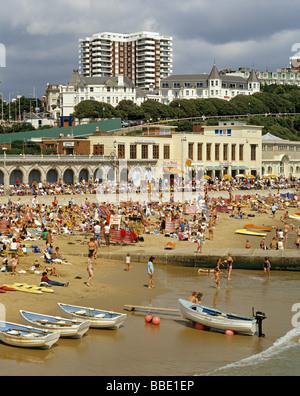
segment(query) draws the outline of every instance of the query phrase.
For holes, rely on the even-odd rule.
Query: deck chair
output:
[[[46,263],[53,263],[53,260],[50,254],[46,251],[44,251],[44,259]]]

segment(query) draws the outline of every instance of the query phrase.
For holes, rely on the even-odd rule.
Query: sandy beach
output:
[[[242,229],[248,223],[266,227],[273,227],[272,231],[267,233],[265,246],[269,246],[276,230],[283,227],[283,223],[280,219],[284,211],[277,211],[275,219],[269,214],[255,212],[255,217],[247,219],[231,219],[227,213],[219,213],[212,241],[208,239],[208,232],[206,232],[203,253],[196,254],[198,244],[187,241],[183,242],[163,235],[144,234],[144,241],[125,246],[111,245],[107,248],[104,241],[99,249],[99,256],[95,261],[95,277],[92,283],[92,287],[87,287],[85,283],[88,278],[86,268],[87,264],[88,244],[91,234],[76,233],[72,235],[61,235],[53,234],[53,247],[58,246],[62,255],[69,264],[56,265],[58,277],[50,276],[50,279],[64,283],[69,282],[69,288],[56,287],[54,294],[43,295],[43,305],[49,307],[57,302],[57,298],[62,299],[67,303],[74,303],[74,300],[83,299],[100,301],[101,307],[117,310],[122,310],[125,302],[124,294],[129,300],[134,289],[134,299],[137,305],[149,295],[153,296],[165,291],[158,288],[149,290],[144,287],[148,280],[146,271],[147,257],[168,254],[170,265],[172,261],[172,255],[180,255],[196,257],[198,261],[197,267],[201,267],[201,257],[216,252],[233,251],[237,250],[246,256],[259,249],[261,237],[234,234],[237,229]],[[27,274],[19,274],[14,277],[9,273],[0,273],[1,284],[24,283],[38,285],[42,275],[32,274],[28,270],[37,258],[43,269],[47,266],[42,254],[31,252],[27,255],[19,258],[18,271],[25,270]],[[5,293],[1,298],[6,307],[7,315],[9,320],[16,320],[18,316],[18,309],[23,308],[20,304],[28,303],[31,296],[24,293],[20,302],[20,293]],[[128,275],[125,271],[125,257],[128,252],[132,255],[140,254],[146,257],[144,264],[132,262],[133,267],[142,266],[143,272],[130,271],[130,283],[128,283]],[[296,234],[291,232],[288,237],[287,251],[298,254],[297,249],[292,249]],[[117,254],[120,271],[111,271],[111,267],[109,257]],[[40,239],[27,242],[28,246],[33,245],[38,245],[42,253],[45,248],[45,242]],[[175,242],[175,250],[165,250],[165,244],[170,241]],[[277,250],[264,251],[263,254],[276,256],[282,253]],[[69,196],[58,197],[59,203],[63,204],[68,202]],[[51,196],[39,197],[39,203],[49,202]],[[28,305],[25,309],[35,309],[35,298],[32,303]],[[76,202],[84,202],[84,196],[75,196]],[[31,202],[32,197],[22,197],[22,202]],[[248,239],[251,246],[250,250],[245,248],[245,244]],[[97,197],[88,196],[91,203]],[[186,215],[184,219],[189,219],[193,215]],[[152,217],[153,223],[159,223]],[[32,237],[37,238],[33,233]]]
[[[90,288],[85,283],[88,277],[86,269],[89,235],[77,233],[73,235],[53,235],[53,247],[58,246],[62,255],[67,259],[68,264],[59,264],[54,266],[59,277],[49,276],[50,279],[60,282],[70,282],[68,287],[53,287],[54,293],[44,293],[40,295],[17,292],[7,292],[1,295],[1,301],[5,310],[5,320],[19,322],[19,310],[23,309],[36,312],[58,315],[57,303],[60,302],[124,312],[124,304],[163,306],[176,309],[178,296],[176,290],[177,286],[170,281],[166,271],[170,270],[175,278],[189,276],[189,283],[186,289],[182,286],[180,297],[187,298],[192,291],[191,287],[196,287],[204,278],[198,277],[196,268],[172,268],[172,262],[171,257],[168,266],[155,264],[155,289],[148,289],[148,278],[146,270],[147,261],[143,262],[132,261],[130,272],[125,271],[125,257],[128,252],[134,254],[138,252],[146,256],[165,254],[165,243],[174,239],[159,235],[144,234],[144,241],[128,246],[111,246],[107,249],[103,244],[99,250],[99,256],[96,260],[94,267],[95,275]],[[235,230],[249,224],[249,220],[230,219],[228,214],[219,213],[212,242],[206,238],[202,254],[220,249],[244,249],[246,256],[253,249],[259,249],[260,237],[251,237],[235,234]],[[20,257],[18,270],[27,271],[13,276],[9,273],[0,273],[1,284],[24,283],[38,285],[42,275],[30,273],[28,270],[37,258],[43,268],[47,265],[44,261],[42,254],[30,252],[27,256]],[[276,228],[281,228],[283,224],[280,219],[282,213],[278,211],[274,220],[270,214],[257,214],[250,221],[261,226],[274,227],[274,231],[269,232],[265,243],[268,247]],[[172,254],[182,253],[187,256],[196,254],[196,244],[189,242],[181,242],[177,240]],[[206,305],[212,305],[215,292],[213,282],[206,277],[202,288],[207,289]],[[134,325],[144,326],[143,316],[129,314],[126,326],[134,332]],[[146,368],[138,368],[130,364],[124,371],[124,375],[128,375],[133,372],[137,375],[146,375]],[[102,335],[109,344],[114,339],[118,339],[117,344],[121,343],[120,338],[125,330],[120,329],[118,335]],[[247,346],[242,354],[236,353],[228,359],[235,360],[253,353]],[[181,374],[187,374],[197,372],[196,368],[191,370],[186,367],[181,372],[174,368],[174,375]],[[296,252],[292,247],[296,235],[291,233],[288,239],[288,250]],[[22,362],[28,353],[13,348],[14,352]],[[42,252],[45,246],[45,242],[41,240],[36,240],[29,243],[39,246]],[[10,353],[8,347],[1,345],[0,355],[5,356]],[[277,334],[264,342],[266,346],[275,341],[281,334]],[[107,256],[116,253],[120,256],[119,260],[109,260]],[[30,373],[33,367],[24,365],[21,372]],[[248,238],[251,245],[251,250],[245,249],[245,243]],[[69,367],[64,369],[67,375],[73,371]],[[112,364],[110,374],[116,374]],[[96,337],[93,329],[91,335],[91,340]],[[125,350],[132,348],[129,344],[124,346]],[[237,304],[235,308],[243,310],[241,305]],[[201,267],[201,254],[199,254],[199,267]],[[231,290],[230,286],[226,286],[226,293]],[[246,312],[239,313],[249,315],[248,306]],[[181,325],[180,333],[185,330]],[[100,257],[103,251],[106,257]],[[246,340],[242,339],[240,343],[244,344]],[[210,367],[218,364],[214,361]],[[68,341],[62,341],[63,346]]]

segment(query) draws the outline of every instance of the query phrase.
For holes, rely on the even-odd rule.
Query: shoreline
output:
[[[278,271],[300,271],[300,252],[278,251],[274,251],[270,250],[262,251],[258,249],[251,251],[244,252],[242,249],[226,249],[212,249],[212,251],[206,254],[203,253],[187,255],[183,253],[173,253],[155,254],[155,263],[169,265],[167,264],[178,265],[183,267],[208,268],[215,268],[215,264],[220,257],[226,257],[229,251],[235,258],[234,269],[255,270],[261,270],[263,261],[266,256],[272,261],[272,269]],[[112,260],[124,260],[124,254],[116,252],[101,252],[100,250],[97,257]],[[131,253],[131,259],[136,262],[143,263],[147,262],[152,253],[149,250],[149,253]]]
[[[260,225],[281,227],[279,212],[274,220],[269,214],[256,214],[254,219],[230,219],[228,214],[219,212],[213,240],[206,239],[202,253],[196,254],[197,244],[159,235],[144,234],[144,241],[129,245],[112,245],[107,249],[104,244],[99,248],[94,267],[95,275],[90,288],[84,284],[88,277],[86,267],[89,241],[91,234],[77,232],[72,235],[53,234],[53,246],[59,246],[61,253],[71,265],[55,265],[59,278],[49,277],[60,282],[69,282],[69,287],[54,287],[54,293],[44,293],[38,297],[30,293],[10,292],[1,295],[1,302],[5,307],[8,321],[19,322],[19,309],[57,316],[57,302],[98,308],[125,313],[124,305],[138,305],[171,308],[176,308],[178,297],[187,298],[193,290],[200,290],[204,293],[203,304],[207,306],[217,306],[224,310],[249,315],[252,305],[267,313],[269,318],[265,325],[267,337],[263,339],[236,336],[230,340],[223,335],[210,332],[200,332],[178,317],[171,319],[162,315],[161,326],[145,325],[144,314],[129,312],[125,325],[116,332],[90,330],[88,336],[78,341],[60,340],[51,352],[18,350],[1,344],[0,356],[2,360],[0,368],[4,374],[9,373],[6,362],[18,360],[21,374],[30,374],[33,367],[40,375],[46,370],[48,375],[64,372],[68,375],[87,373],[91,375],[192,375],[196,373],[204,373],[253,355],[257,349],[265,350],[290,330],[290,319],[288,310],[283,310],[284,320],[277,321],[277,312],[274,307],[274,298],[282,289],[280,272],[271,273],[271,282],[262,278],[264,256],[269,256],[273,270],[285,265],[289,256],[294,260],[300,254],[300,250],[291,249],[295,236],[291,233],[289,240],[289,248],[283,251],[259,250],[260,237],[249,237],[252,248],[248,251],[244,247],[247,236],[235,234],[235,230],[251,222]],[[233,278],[230,285],[224,280],[219,291],[209,275],[198,276],[196,268],[213,268],[217,258],[226,256],[230,249],[233,256]],[[21,283],[38,284],[42,276],[28,272],[13,276],[9,273],[0,274],[2,284]],[[42,253],[31,253],[21,258],[17,270],[27,270],[37,258],[43,267],[48,266],[44,261]],[[148,289],[147,261],[152,254],[156,258],[154,262],[156,289]],[[79,204],[86,199],[95,200],[90,196],[58,197],[59,204],[63,204],[74,197]],[[210,356],[210,363],[201,365],[195,351],[196,344],[203,356]],[[125,258],[127,253],[131,254],[132,265],[129,272],[125,272]],[[292,281],[296,283],[300,275],[296,272],[283,275]],[[175,242],[175,250],[165,250],[164,245],[171,240]],[[41,250],[45,248],[45,241],[39,239],[29,244],[36,244]],[[291,296],[290,284],[281,292],[296,301],[296,297]],[[103,359],[111,360],[112,354],[115,358],[113,364],[103,365]],[[274,233],[272,228],[266,239],[268,244]],[[43,362],[28,364],[27,359]],[[216,353],[212,353],[212,345],[217,345]],[[31,202],[31,197],[21,197],[27,202]],[[273,293],[267,299],[264,293]],[[255,271],[244,273],[247,268]],[[219,359],[220,352],[226,359]],[[182,361],[183,354],[189,358]],[[43,204],[43,196],[38,199]],[[255,266],[251,261],[255,256]],[[133,352],[132,344],[137,346]],[[279,300],[286,297],[279,295]],[[50,358],[45,360],[46,353]]]

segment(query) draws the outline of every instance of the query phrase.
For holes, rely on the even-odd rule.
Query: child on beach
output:
[[[86,284],[87,286],[91,286],[90,282],[94,277],[93,265],[94,261],[94,254],[91,252],[89,252],[88,256],[87,267],[87,271],[89,276],[88,280]]]
[[[12,266],[12,275],[15,276],[17,271],[16,270],[18,263],[18,258],[16,254],[14,252],[12,255],[12,259],[8,261],[11,262]]]
[[[218,290],[220,287],[220,278],[222,278],[222,276],[219,268],[217,268],[219,267],[215,268],[214,272],[214,276],[210,279],[215,279],[215,283],[216,283]]]
[[[125,271],[129,271],[130,267],[131,261],[130,253],[127,253],[125,260],[125,264],[126,266]]]
[[[148,288],[153,289],[151,288],[155,288],[154,283],[154,268],[153,264],[154,258],[152,255],[149,259],[147,266],[147,272],[149,277],[149,281]]]

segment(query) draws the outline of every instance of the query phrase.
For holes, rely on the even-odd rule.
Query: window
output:
[[[234,161],[236,160],[236,144],[233,144],[231,147],[231,160]]]
[[[189,143],[188,146],[188,159],[189,157],[192,161],[194,157],[193,156],[194,143]]]
[[[202,143],[198,143],[197,158],[198,161],[202,161],[203,160],[202,157],[203,156],[202,153],[203,149],[203,145]]]
[[[228,144],[224,144],[223,147],[223,161],[228,161]]]
[[[241,144],[239,146],[239,160],[242,161],[244,160],[244,146],[245,145]]]
[[[125,159],[125,145],[123,144],[119,144],[118,147],[118,159]]]
[[[153,159],[159,159],[159,145],[153,145]]]
[[[136,144],[131,144],[130,147],[130,159],[136,159],[137,157],[137,148]]]
[[[258,146],[251,144],[251,161],[256,161],[256,147]]]
[[[164,145],[164,159],[170,159],[170,146],[168,145]]]
[[[218,143],[219,144],[215,144],[215,161],[219,161],[220,159],[220,144]]]
[[[148,159],[148,145],[142,145],[142,159]]]
[[[206,146],[206,159],[207,161],[211,161],[211,143],[207,143]]]
[[[104,145],[97,144],[99,145],[94,145],[93,148],[93,155],[99,155],[103,156],[104,154]]]

